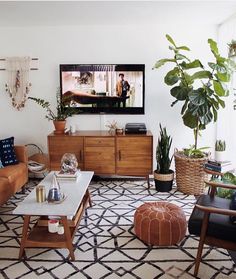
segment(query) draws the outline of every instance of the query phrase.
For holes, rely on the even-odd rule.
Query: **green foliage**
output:
[[[218,179],[214,179],[214,181],[226,184],[232,184],[236,185],[236,177],[233,173],[227,172],[222,177],[222,181]],[[217,188],[217,192],[216,194],[217,196],[222,198],[231,199],[233,194],[234,194],[235,190],[231,189],[227,189],[219,187]]]
[[[57,96],[57,101],[56,112],[53,111],[49,102],[39,98],[32,97],[28,97],[28,99],[35,101],[36,103],[45,109],[46,109],[46,115],[45,117],[49,120],[58,121],[62,121],[66,120],[66,118],[71,116],[74,114],[78,113],[75,108],[74,108],[69,105],[69,101],[67,98],[63,98],[61,101],[61,96],[59,91],[58,89]]]
[[[228,183],[235,184],[236,186],[236,177],[233,173],[229,172],[227,172],[223,175],[222,179],[224,183]]]
[[[192,146],[191,146],[188,148],[183,149],[184,156],[185,154],[187,157],[196,158],[202,158],[206,156],[206,153],[203,151],[210,148],[208,147],[204,147],[197,149],[196,150],[193,144]]]
[[[219,107],[224,108],[225,103],[222,97],[228,96],[229,92],[226,85],[230,80],[232,69],[235,68],[235,64],[230,59],[220,56],[216,42],[212,39],[208,39],[208,43],[215,60],[208,62],[209,69],[205,69],[205,68],[199,59],[191,60],[185,55],[179,52],[182,51],[191,51],[187,46],[177,46],[173,39],[168,35],[165,36],[171,45],[169,48],[173,53],[173,58],[167,58],[158,60],[153,68],[157,69],[169,62],[174,65],[172,70],[168,71],[164,79],[165,83],[169,86],[172,86],[170,93],[175,99],[170,106],[174,106],[177,102],[183,102],[181,113],[184,124],[188,127],[194,130],[195,140],[194,148],[197,149],[197,142],[199,131],[205,129],[209,123],[217,121]]]
[[[222,198],[231,199],[233,194],[234,194],[235,191],[231,189],[227,189],[219,187],[217,189],[217,194],[216,194],[217,196]]]
[[[226,149],[226,144],[224,140],[216,140],[215,147],[215,151],[225,151]]]
[[[162,174],[168,174],[170,169],[170,166],[172,161],[173,155],[171,158],[170,155],[169,155],[172,142],[172,138],[168,135],[165,126],[163,129],[160,123],[160,135],[158,139],[158,142],[156,150],[156,151],[157,171]]]

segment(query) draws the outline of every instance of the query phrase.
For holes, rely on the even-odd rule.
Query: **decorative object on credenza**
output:
[[[226,159],[225,157],[226,143],[224,140],[216,140],[215,145],[215,160],[218,161],[225,161]]]
[[[65,133],[66,119],[66,118],[71,116],[75,114],[75,109],[68,104],[66,97],[61,99],[60,90],[59,88],[57,94],[57,99],[56,112],[54,112],[51,108],[51,104],[43,99],[40,98],[30,97],[27,98],[34,101],[41,106],[46,109],[46,118],[53,121],[55,128],[54,134],[61,134]],[[77,111],[76,111],[77,114],[79,112]]]
[[[118,127],[117,123],[114,119],[112,122],[108,121],[108,124],[105,126],[109,128],[109,132],[112,133],[114,133]]]
[[[173,65],[173,69],[166,74],[164,80],[167,85],[172,87],[170,91],[171,95],[175,98],[171,105],[172,106],[179,102],[183,103],[181,114],[184,125],[193,130],[194,138],[194,145],[189,149],[187,149],[178,156],[178,153],[175,153],[175,161],[178,160],[176,171],[176,175],[177,187],[181,192],[182,174],[177,171],[182,169],[182,173],[186,174],[186,168],[184,163],[183,167],[179,165],[180,162],[190,162],[192,157],[194,161],[193,168],[197,163],[201,164],[196,168],[201,171],[198,175],[196,171],[196,175],[200,178],[192,179],[191,175],[186,176],[187,181],[183,183],[187,186],[188,184],[194,187],[201,185],[201,191],[194,191],[194,194],[199,194],[203,191],[204,185],[204,151],[198,148],[198,139],[200,130],[204,130],[209,123],[217,121],[218,110],[225,107],[225,103],[222,97],[228,96],[229,91],[225,84],[229,83],[233,68],[232,66],[232,62],[229,58],[225,58],[221,56],[218,50],[217,44],[213,39],[208,39],[208,42],[215,61],[208,62],[209,70],[204,67],[199,59],[191,60],[181,51],[191,51],[187,46],[177,46],[173,39],[169,35],[165,35],[170,44],[169,49],[174,52],[172,57],[158,60],[154,66],[154,68],[159,68],[166,63],[170,63]],[[192,194],[186,188],[184,193]],[[194,180],[195,186],[191,185]],[[187,159],[184,161],[184,155]]]
[[[124,129],[122,128],[116,128],[116,130],[115,130],[117,135],[122,135],[124,133]]]
[[[6,69],[8,76],[6,86],[5,84],[6,91],[9,95],[12,101],[12,105],[18,110],[22,109],[25,105],[25,103],[27,99],[27,95],[29,92],[31,84],[29,81],[29,75],[31,58],[29,57],[8,57],[5,59],[6,63]]]
[[[171,190],[172,188],[173,181],[174,177],[174,171],[170,169],[171,164],[173,156],[170,157],[170,150],[172,142],[172,138],[167,133],[166,127],[162,128],[161,123],[160,126],[160,135],[158,139],[158,142],[156,150],[156,154],[157,168],[154,172],[154,178],[156,190],[162,192],[167,192]]]

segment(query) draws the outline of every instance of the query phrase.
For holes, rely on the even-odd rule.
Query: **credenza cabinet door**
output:
[[[62,136],[56,135],[58,136],[48,136],[48,145],[49,153],[50,169],[53,170],[60,170],[62,156],[66,153],[74,153],[78,161],[78,168],[82,169],[83,171],[84,167],[84,162],[83,141],[83,137],[74,137],[62,135]]]
[[[152,137],[144,136],[127,136],[123,137],[116,137],[116,173],[119,175],[130,175],[145,176],[152,173]]]
[[[84,159],[85,157],[84,164],[85,170],[90,170],[95,172],[95,174],[114,174],[115,172],[115,138],[113,137],[85,137],[84,142]]]

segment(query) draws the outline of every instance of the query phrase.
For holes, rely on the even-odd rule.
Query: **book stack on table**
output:
[[[231,162],[229,161],[218,161],[211,159],[209,159],[205,165],[205,169],[216,172],[223,173],[233,171],[234,169]]]
[[[64,172],[61,170],[62,171],[55,172],[56,176],[57,179],[64,180],[76,180],[80,175],[80,174],[79,170],[78,170],[74,172]]]

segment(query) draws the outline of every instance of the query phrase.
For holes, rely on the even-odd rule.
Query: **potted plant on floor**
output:
[[[55,113],[51,108],[51,104],[43,99],[40,98],[30,97],[27,98],[34,101],[41,106],[46,109],[47,115],[46,113],[46,117],[48,120],[52,120],[54,125],[55,129],[54,133],[59,134],[63,134],[65,130],[66,122],[67,117],[69,117],[78,112],[76,112],[75,108],[71,107],[68,100],[64,98],[61,99],[61,96],[59,92],[57,94],[57,103]]]
[[[171,164],[173,156],[170,157],[170,150],[172,142],[172,138],[167,134],[166,127],[162,128],[161,123],[160,125],[160,135],[158,139],[158,142],[156,150],[156,154],[157,168],[154,172],[154,177],[156,190],[162,192],[167,192],[171,190],[172,190],[172,186],[174,177],[174,171],[170,169]]]
[[[207,124],[217,121],[218,110],[225,107],[225,103],[222,97],[227,96],[229,92],[226,85],[230,80],[232,71],[233,63],[230,59],[220,56],[216,42],[211,39],[207,39],[215,61],[209,61],[207,70],[199,59],[191,60],[185,55],[180,52],[185,51],[191,51],[187,46],[177,46],[173,39],[169,35],[165,35],[170,44],[169,48],[173,53],[173,57],[158,60],[153,68],[158,69],[166,63],[170,63],[174,66],[166,75],[164,80],[167,85],[172,87],[170,93],[175,99],[170,106],[175,106],[178,102],[182,102],[181,114],[184,125],[193,130],[194,138],[194,143],[190,148],[180,152],[175,152],[176,176],[177,186],[179,190],[185,193],[198,195],[202,193],[204,189],[204,171],[203,166],[206,160],[203,150],[198,148],[198,143],[199,131],[206,129]]]

